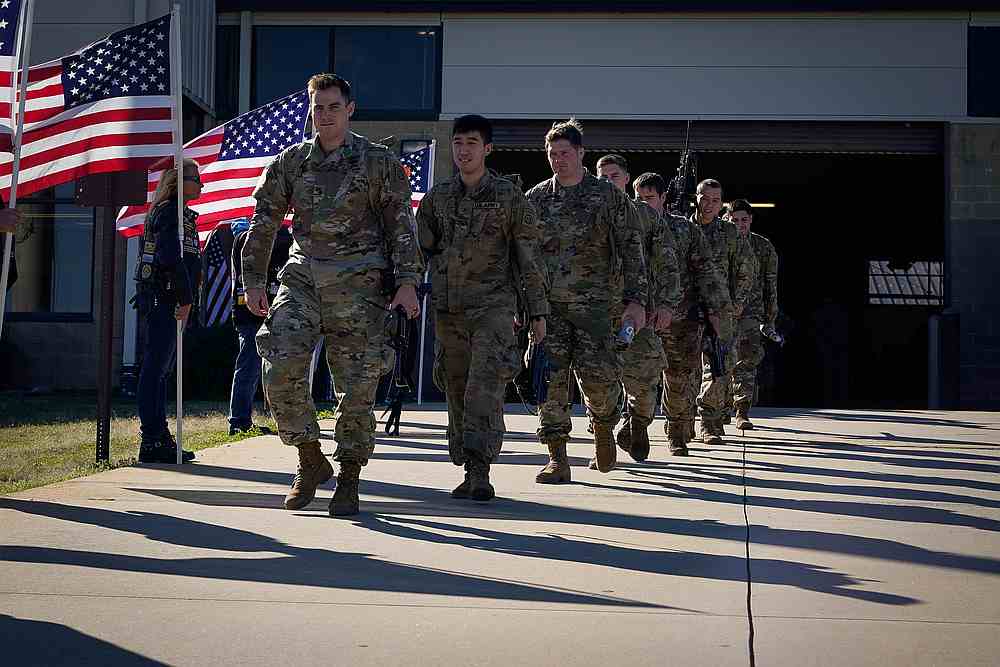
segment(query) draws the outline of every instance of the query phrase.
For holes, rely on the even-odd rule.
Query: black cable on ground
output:
[[[746,463],[747,459],[747,447],[745,437],[745,431],[743,431],[742,446],[743,486],[743,508],[746,528],[745,553],[747,591],[746,600],[748,624],[748,651],[750,667],[755,667],[755,657],[754,642],[755,634],[752,607],[752,584],[750,550],[750,526],[748,512],[747,473]]]

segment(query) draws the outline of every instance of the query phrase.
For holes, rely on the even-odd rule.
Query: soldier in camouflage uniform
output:
[[[452,493],[452,497],[487,501],[495,496],[489,477],[490,465],[500,454],[504,432],[503,410],[506,386],[521,365],[513,328],[518,292],[522,287],[532,328],[530,335],[536,343],[544,340],[548,311],[546,276],[540,252],[540,228],[536,214],[517,185],[486,169],[485,158],[492,150],[492,124],[480,115],[458,117],[453,126],[452,139],[453,159],[459,172],[450,180],[435,186],[422,200],[416,217],[421,247],[432,260],[432,277],[436,330],[449,414],[449,450],[453,463],[465,466],[465,479]]]
[[[554,177],[533,187],[526,196],[535,207],[542,225],[542,248],[550,284],[546,347],[552,368],[547,400],[540,406],[539,440],[549,448],[550,461],[535,478],[538,483],[562,483],[571,481],[566,447],[571,431],[571,371],[576,373],[594,430],[597,468],[606,473],[615,466],[613,430],[620,418],[622,397],[620,356],[614,346],[615,312],[634,323],[637,332],[644,326],[647,285],[639,231],[632,226],[627,198],[612,185],[589,174],[583,167],[583,138],[581,126],[573,120],[554,124],[544,142]],[[623,274],[623,298],[617,304],[614,289],[618,274]]]
[[[402,307],[410,319],[420,314],[415,290],[424,268],[416,240],[409,184],[398,158],[386,148],[349,131],[349,120],[355,108],[349,83],[333,74],[318,74],[307,83],[315,137],[288,148],[276,156],[261,177],[254,192],[257,202],[242,257],[247,304],[253,312],[267,316],[256,338],[264,364],[264,387],[283,443],[298,447],[299,469],[284,505],[289,509],[302,509],[314,499],[317,487],[332,476],[333,469],[320,450],[317,416],[307,381],[315,341],[325,335],[327,355],[337,381],[338,405],[335,416],[336,459],[341,465],[336,491],[328,509],[333,516],[357,514],[359,474],[374,449],[374,400],[381,371],[385,320],[385,277],[393,274],[396,287],[389,308]],[[281,287],[270,307],[265,292],[268,258],[277,229],[290,208],[294,210],[292,229],[293,243],[288,261],[280,275]]]
[[[661,338],[670,326],[681,298],[679,271],[673,233],[666,220],[650,206],[641,200],[629,200],[629,209],[641,234],[648,281],[647,326],[637,333],[632,343],[623,354],[623,383],[627,394],[628,406],[616,439],[618,446],[639,463],[647,459],[650,446],[647,429],[654,418],[658,387],[666,359]],[[622,192],[626,194],[630,179],[626,160],[623,156],[612,154],[604,156],[597,161],[598,175],[611,181]],[[596,468],[596,462],[592,462],[591,468]]]
[[[660,214],[672,233],[675,251],[679,261],[680,297],[671,326],[661,335],[667,361],[662,377],[663,381],[662,408],[667,417],[665,429],[671,454],[679,456],[688,456],[687,442],[693,439],[697,391],[691,379],[694,373],[701,374],[701,352],[703,325],[698,321],[697,310],[699,305],[703,305],[714,325],[721,326],[721,320],[730,305],[730,299],[720,274],[711,258],[711,251],[701,229],[683,216],[671,214],[666,208],[666,182],[656,173],[645,173],[636,179],[634,186],[637,196]]]
[[[734,314],[741,313],[749,297],[756,271],[756,259],[748,242],[742,238],[735,227],[719,218],[722,202],[722,186],[716,179],[705,179],[697,185],[697,210],[690,219],[699,225],[709,244],[714,262],[721,275],[729,293],[731,305],[720,322],[721,328],[716,329],[720,339],[729,346],[725,362],[726,371],[720,378],[713,378],[707,360],[703,360],[702,386],[697,400],[701,424],[701,440],[707,444],[721,444],[724,433],[723,421],[726,413],[726,398],[730,390],[730,371],[735,365],[738,357],[735,343]]]
[[[737,228],[744,239],[748,240],[757,260],[757,270],[750,297],[743,311],[737,327],[737,341],[738,360],[733,371],[732,398],[736,412],[735,424],[738,429],[751,430],[755,427],[750,421],[748,414],[754,400],[756,385],[756,371],[764,357],[761,328],[774,329],[778,313],[777,286],[778,256],[772,243],[765,237],[750,231],[752,223],[752,206],[746,200],[738,199],[731,204],[730,220]]]

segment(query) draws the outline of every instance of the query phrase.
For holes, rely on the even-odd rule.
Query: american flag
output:
[[[203,252],[205,279],[203,283],[203,293],[201,314],[203,326],[208,327],[224,324],[231,316],[231,275],[229,258],[232,252],[233,240],[230,224],[220,224],[210,232]]]
[[[172,155],[174,130],[169,47],[172,18],[168,15],[141,25],[117,32],[66,57],[33,67],[29,71],[17,193],[25,195],[90,174],[146,168],[159,158]],[[10,187],[12,156],[7,156],[0,164],[0,190],[6,195]]]
[[[15,80],[18,66],[17,47],[17,32],[22,0],[1,0],[0,5],[0,151],[8,152],[12,150],[13,120],[12,111],[16,93]]]
[[[276,155],[289,146],[303,141],[308,108],[308,93],[303,90],[241,115],[185,144],[184,156],[199,161],[204,188],[200,197],[188,204],[199,214],[198,223],[199,231],[203,236],[222,221],[252,216],[256,202],[252,194],[258,178]],[[117,227],[121,234],[128,237],[141,234],[148,205],[124,207],[119,213]],[[148,178],[148,195],[151,199],[166,164],[155,165]]]
[[[431,142],[425,147],[415,151],[403,154],[400,159],[408,179],[412,193],[412,204],[415,210],[424,196],[433,184],[433,170],[435,142]]]

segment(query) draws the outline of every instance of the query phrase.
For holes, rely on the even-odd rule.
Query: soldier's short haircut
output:
[[[347,80],[331,73],[321,73],[312,76],[308,81],[307,86],[310,99],[316,91],[329,89],[335,87],[341,91],[345,104],[349,103],[353,100],[351,86]]]
[[[752,205],[745,199],[736,199],[729,204],[729,211],[730,215],[738,211],[743,211],[752,216]]]
[[[635,179],[633,183],[633,187],[637,192],[639,188],[653,188],[659,196],[665,194],[667,186],[663,177],[656,173],[652,172],[646,172]]]
[[[583,128],[581,123],[573,117],[566,121],[559,121],[555,122],[545,136],[545,144],[549,145],[558,140],[566,140],[575,147],[579,148],[583,146]]]
[[[476,132],[480,134],[484,144],[491,144],[493,140],[493,130],[492,123],[486,118],[480,115],[474,114],[469,114],[458,118],[453,122],[452,136]]]
[[[718,180],[714,179],[705,179],[698,183],[696,191],[697,194],[701,194],[705,188],[713,188],[717,189],[722,190],[722,184]]]
[[[598,170],[603,166],[608,164],[612,164],[620,167],[623,171],[628,172],[628,166],[626,158],[624,156],[617,154],[609,154],[601,157],[597,162],[596,166]]]

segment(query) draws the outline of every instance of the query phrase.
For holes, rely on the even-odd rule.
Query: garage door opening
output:
[[[753,230],[771,239],[780,255],[779,298],[782,313],[780,325],[789,340],[783,349],[771,348],[760,372],[760,405],[794,407],[924,408],[927,400],[927,319],[943,307],[944,209],[943,160],[941,154],[789,154],[718,152],[699,152],[699,178],[712,177],[723,182],[726,200],[741,197],[756,203],[774,205],[756,209]],[[543,150],[502,150],[490,157],[490,166],[501,173],[520,173],[527,188],[551,176]],[[669,178],[677,168],[678,151],[630,151],[624,146],[613,150],[626,156],[633,177],[650,170]],[[906,289],[928,292],[919,299],[886,299],[884,278],[874,283],[873,272],[879,271],[899,276],[919,274]],[[612,150],[589,150],[585,163],[592,171],[599,156]],[[890,287],[906,281],[890,277]],[[924,279],[921,272],[937,274]]]

